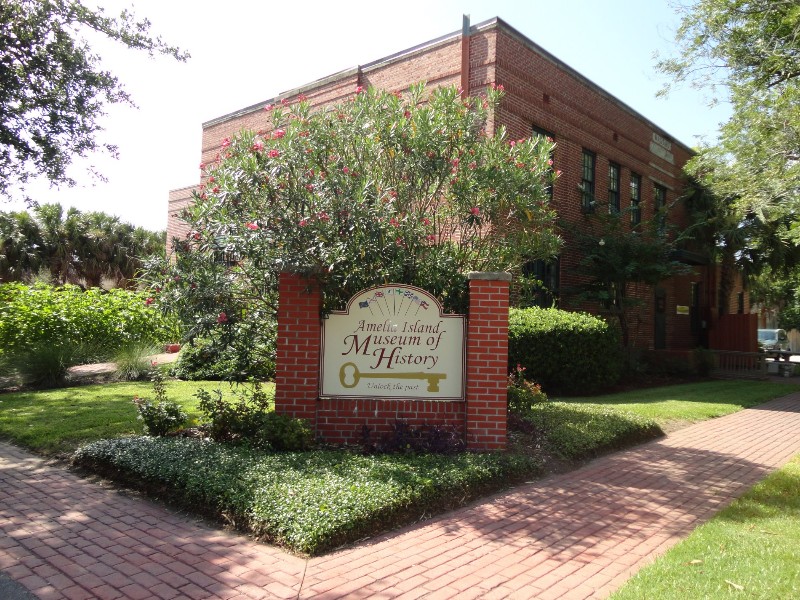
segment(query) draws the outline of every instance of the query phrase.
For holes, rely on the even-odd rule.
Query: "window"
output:
[[[557,257],[551,261],[537,260],[530,261],[523,266],[523,275],[530,280],[536,280],[522,291],[523,297],[522,305],[537,306],[548,308],[556,305],[558,298],[560,282],[560,261]]]
[[[581,208],[585,211],[590,211],[594,210],[595,200],[594,191],[595,193],[595,171],[596,155],[591,151],[584,149],[582,157]]]
[[[613,163],[609,163],[608,180],[608,198],[609,212],[616,213],[620,212],[620,165]]]
[[[641,223],[641,176],[635,173],[631,173],[630,185],[631,201],[631,224],[635,226]]]
[[[538,127],[534,125],[532,128],[532,135],[535,137],[539,137],[544,138],[551,142],[554,141],[555,137],[552,133],[544,129]],[[552,200],[553,196],[553,184],[547,186],[546,191],[548,198]],[[549,174],[552,174],[553,170],[554,154],[553,150],[550,153],[551,166],[550,164]]]
[[[654,184],[654,201],[655,217],[657,220],[657,230],[659,234],[663,234],[665,232],[666,224],[666,197],[667,191],[665,187],[658,184]]]
[[[654,188],[654,196],[655,210],[659,211],[666,206],[666,188],[663,186],[655,183]]]
[[[744,298],[744,292],[738,292],[737,295],[737,313],[739,314],[743,314],[745,305]]]

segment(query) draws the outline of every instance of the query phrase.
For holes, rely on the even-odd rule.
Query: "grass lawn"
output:
[[[82,444],[102,438],[110,438],[142,432],[142,424],[137,419],[137,412],[132,400],[137,395],[143,398],[153,398],[152,384],[148,382],[127,382],[71,387],[40,391],[30,391],[0,394],[0,436],[45,455],[59,455],[70,454]],[[193,396],[200,387],[209,390],[219,387],[225,391],[228,384],[212,381],[167,381],[167,396],[182,405],[191,418],[197,420],[200,416],[197,407],[198,400]]]
[[[761,482],[710,521],[697,529],[685,540],[674,547],[654,563],[640,570],[624,587],[610,597],[614,600],[639,599],[657,600],[701,598],[714,599],[737,597],[769,600],[797,598],[800,593],[800,570],[798,566],[800,543],[800,456],[796,456],[790,463]]]
[[[717,380],[638,390],[593,397],[567,398],[556,399],[571,404],[594,404],[634,413],[656,421],[666,432],[680,426],[733,413],[800,390],[800,384],[784,382],[729,380]]]

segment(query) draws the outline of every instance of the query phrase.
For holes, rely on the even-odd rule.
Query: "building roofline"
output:
[[[412,55],[461,37],[462,29],[449,33],[367,63],[346,69],[283,92],[272,98],[207,121],[202,124],[203,128],[213,126],[263,109],[270,104],[278,103],[282,99],[292,97],[330,83],[387,65]],[[691,154],[695,154],[694,150],[661,127],[542,47],[500,18],[495,17],[471,26],[470,31],[475,32],[499,28],[505,31],[546,60],[617,105],[636,118],[646,123],[657,133],[661,134],[670,141],[679,145]]]

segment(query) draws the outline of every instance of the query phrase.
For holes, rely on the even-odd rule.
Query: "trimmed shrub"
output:
[[[621,375],[623,360],[619,331],[600,318],[585,313],[569,312],[552,308],[546,309],[534,307],[523,309],[511,309],[509,316],[509,370],[513,371],[519,363],[527,368],[524,376],[537,380],[550,393],[593,393],[616,383]]]

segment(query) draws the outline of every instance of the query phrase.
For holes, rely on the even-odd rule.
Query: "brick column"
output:
[[[276,412],[310,420],[315,430],[315,426],[320,360],[321,328],[321,294],[316,282],[294,273],[281,273],[279,281],[278,322],[278,335],[276,345],[276,381],[275,404]]]
[[[468,447],[481,450],[505,449],[507,439],[507,392],[509,284],[512,276],[507,273],[469,273],[470,302],[467,329],[466,437]]]

